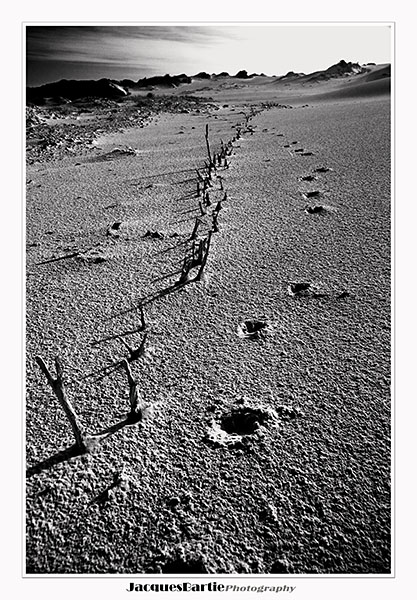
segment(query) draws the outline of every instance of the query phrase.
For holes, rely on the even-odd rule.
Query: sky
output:
[[[389,25],[339,25],[335,24],[323,25],[221,25],[177,25],[173,26],[145,25],[123,25],[73,26],[61,25],[39,26],[26,25],[26,85],[34,86],[63,79],[99,79],[104,77],[117,80],[130,79],[136,81],[140,78],[157,75],[186,73],[191,76],[202,71],[213,73],[225,71],[232,75],[243,69],[269,75],[282,75],[290,71],[309,73],[329,67],[342,59],[363,64],[368,62],[383,63],[391,62],[391,29]]]

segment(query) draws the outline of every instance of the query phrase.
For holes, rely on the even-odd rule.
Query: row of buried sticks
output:
[[[236,126],[236,135],[225,144],[221,139],[221,147],[218,153],[211,153],[209,139],[209,128],[206,124],[205,136],[208,158],[205,164],[203,174],[197,169],[197,196],[199,200],[200,216],[196,218],[194,228],[191,235],[192,245],[185,254],[180,278],[177,284],[179,285],[200,280],[206,264],[209,252],[212,234],[219,232],[218,216],[223,202],[227,201],[227,192],[224,191],[222,177],[218,176],[220,183],[220,189],[224,194],[221,200],[217,202],[211,214],[211,228],[206,237],[196,241],[198,230],[202,222],[203,217],[207,215],[207,211],[211,205],[210,194],[210,189],[213,185],[213,173],[217,173],[217,168],[229,169],[228,157],[232,155],[235,142],[241,138],[242,128],[241,124]],[[257,114],[253,108],[249,114],[242,112],[245,117],[245,133],[254,134],[253,128],[249,123],[250,119]],[[190,272],[195,267],[200,267],[195,277],[191,279]]]
[[[194,227],[190,237],[191,244],[185,252],[180,279],[174,284],[173,289],[201,280],[206,265],[213,233],[219,232],[218,218],[223,202],[227,201],[227,193],[224,189],[222,177],[217,174],[218,168],[229,169],[229,162],[228,157],[232,156],[235,142],[240,139],[242,132],[253,134],[254,130],[249,123],[250,119],[258,113],[253,108],[249,114],[243,113],[245,117],[245,129],[237,123],[235,136],[225,144],[221,140],[221,147],[218,153],[211,153],[209,138],[209,126],[205,127],[205,137],[208,159],[204,164],[204,168],[197,170],[196,193],[199,202],[200,214],[196,219]],[[101,441],[125,426],[140,422],[146,414],[149,408],[144,402],[138,390],[138,385],[132,374],[129,363],[143,355],[146,338],[146,333],[138,350],[133,350],[126,344],[130,355],[128,359],[124,359],[117,363],[115,368],[122,367],[126,370],[129,387],[129,398],[130,410],[125,419],[103,431],[92,435],[87,435],[83,430],[80,420],[67,396],[63,378],[63,367],[59,356],[55,358],[56,378],[52,375],[41,356],[36,356],[35,360],[43,373],[57,398],[71,426],[76,443],[68,450],[68,456],[78,455],[91,451]],[[223,196],[216,204],[211,213],[211,228],[204,237],[197,239],[199,229],[208,213],[208,209],[211,205],[210,194],[213,187],[214,175],[219,181]],[[147,329],[142,303],[140,307],[141,317],[141,330]],[[191,278],[191,270],[198,268],[197,274]]]

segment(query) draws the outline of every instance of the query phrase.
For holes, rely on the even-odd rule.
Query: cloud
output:
[[[90,62],[103,62],[115,64],[119,61],[121,65],[127,60],[135,60],[132,51],[149,55],[149,43],[154,50],[161,43],[161,50],[167,42],[173,43],[196,44],[205,46],[215,44],[216,40],[226,38],[228,34],[220,28],[215,28],[203,26],[48,26],[28,26],[27,31],[27,55],[28,59]]]

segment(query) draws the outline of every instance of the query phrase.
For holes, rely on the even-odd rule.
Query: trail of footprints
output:
[[[290,282],[288,286],[288,294],[293,297],[298,298],[327,298],[340,299],[348,297],[350,293],[346,290],[335,292],[326,292],[320,289],[318,285],[308,282]],[[319,180],[320,174],[324,174],[333,171],[330,167],[320,166],[313,169],[311,173],[299,177],[299,181],[311,183]],[[335,212],[333,208],[325,204],[320,204],[316,203],[305,206],[304,212],[309,215],[322,215],[325,213]],[[322,200],[326,194],[323,191],[315,189],[307,191],[300,191],[301,197],[305,200]],[[313,152],[307,151],[303,148],[294,148],[294,155],[301,156],[314,156]],[[298,140],[293,142],[284,144],[285,149],[298,144]]]

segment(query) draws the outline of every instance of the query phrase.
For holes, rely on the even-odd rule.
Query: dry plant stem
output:
[[[201,201],[199,201],[199,205],[201,213],[201,216],[203,216],[207,213],[206,212],[203,206]]]
[[[182,270],[179,281],[178,282],[179,285],[183,285],[189,281],[189,272],[191,268],[191,264],[189,259],[186,255],[184,258]]]
[[[210,125],[206,124],[205,133],[205,137],[207,149],[208,156],[209,162],[209,167],[212,167],[213,165],[211,153],[210,149],[209,138],[209,126]]]
[[[207,178],[208,184],[210,184],[211,178],[211,164],[207,164],[206,160],[205,162],[205,166],[207,173],[206,180]]]
[[[197,247],[194,243],[192,250],[192,267],[198,266],[201,265],[203,260],[205,248],[205,240],[201,240],[197,245]]]
[[[213,211],[212,218],[212,229],[214,233],[215,233],[219,232],[218,223],[218,213],[214,212]]]
[[[127,419],[136,420],[141,418],[142,409],[141,411],[142,402],[137,389],[137,383],[134,379],[131,372],[130,367],[127,361],[123,359],[122,363],[127,375],[129,387],[129,395],[130,411]]]
[[[195,281],[200,281],[207,261],[211,241],[212,231],[209,231],[207,239],[206,248],[205,254],[204,254],[199,271],[194,280]]]
[[[140,309],[141,325],[142,330],[146,329],[146,324],[145,320],[144,311],[143,305],[140,305]]]
[[[196,238],[198,229],[201,222],[201,219],[198,217],[196,217],[195,225],[194,226],[190,239],[193,240]]]
[[[121,342],[125,347],[128,350],[129,354],[128,362],[132,362],[136,360],[142,356],[144,354],[145,350],[144,350],[148,335],[149,334],[145,333],[143,338],[139,347],[135,349],[131,348],[121,337],[120,340]],[[120,362],[119,365],[121,364]]]
[[[58,357],[55,358],[55,364],[57,377],[54,379],[40,356],[36,356],[35,360],[44,374],[46,378],[62,407],[71,425],[76,442],[77,447],[81,449],[85,449],[84,437],[82,433],[82,429],[79,423],[79,420],[69,400],[67,399],[63,382],[63,370],[62,365]]]

